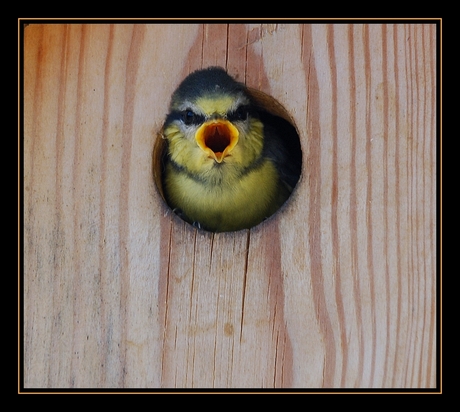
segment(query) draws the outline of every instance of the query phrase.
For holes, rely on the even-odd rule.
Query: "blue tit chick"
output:
[[[172,96],[169,113],[166,118],[162,131],[167,143],[164,161],[163,187],[167,203],[186,221],[206,230],[215,232],[234,231],[253,227],[276,212],[290,195],[300,176],[301,164],[301,147],[295,128],[286,120],[268,113],[255,101],[246,87],[232,78],[220,67],[211,67],[194,72],[184,79]]]

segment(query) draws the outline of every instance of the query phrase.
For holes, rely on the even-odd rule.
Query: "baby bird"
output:
[[[223,68],[212,67],[190,73],[172,95],[170,109],[162,130],[167,143],[164,161],[163,186],[167,203],[185,220],[203,229],[214,232],[235,231],[253,227],[276,212],[290,195],[299,178],[301,169],[301,151],[299,139],[294,127],[284,119],[270,114],[257,104],[246,87],[229,76]]]

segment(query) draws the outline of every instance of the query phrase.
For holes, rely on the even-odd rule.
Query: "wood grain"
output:
[[[431,388],[437,386],[436,309],[436,25],[428,24],[302,24],[153,24],[147,25],[109,24],[30,25],[25,28],[24,59],[24,199],[22,212],[24,219],[24,387],[31,388]],[[295,192],[280,212],[252,230],[215,234],[198,231],[175,216],[164,203],[152,177],[152,151],[173,90],[190,71],[211,65],[221,65],[239,80],[274,97],[289,111],[299,131],[303,150],[303,172]]]

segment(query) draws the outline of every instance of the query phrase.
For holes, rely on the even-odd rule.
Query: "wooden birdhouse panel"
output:
[[[24,28],[23,221],[24,388],[435,388],[437,369],[436,238],[437,105],[436,21],[419,24],[321,24],[311,24],[157,24],[31,24]],[[155,153],[172,92],[191,71],[214,65],[222,66],[239,81],[275,99],[296,126],[302,147],[302,174],[292,196],[276,214],[252,229],[235,232],[211,233],[195,228],[174,214],[164,201],[153,171],[161,172]]]

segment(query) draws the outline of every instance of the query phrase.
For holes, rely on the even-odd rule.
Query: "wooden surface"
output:
[[[194,25],[32,25],[25,27],[24,72],[24,383],[26,388],[110,388],[274,387],[339,388],[426,388],[436,386],[436,25],[335,25],[245,24]],[[253,229],[234,233],[213,234],[196,230],[172,214],[161,198],[152,179],[152,150],[173,90],[191,70],[218,64],[249,86],[266,92],[282,103],[298,125],[304,159],[301,180],[289,203],[274,217]]]

